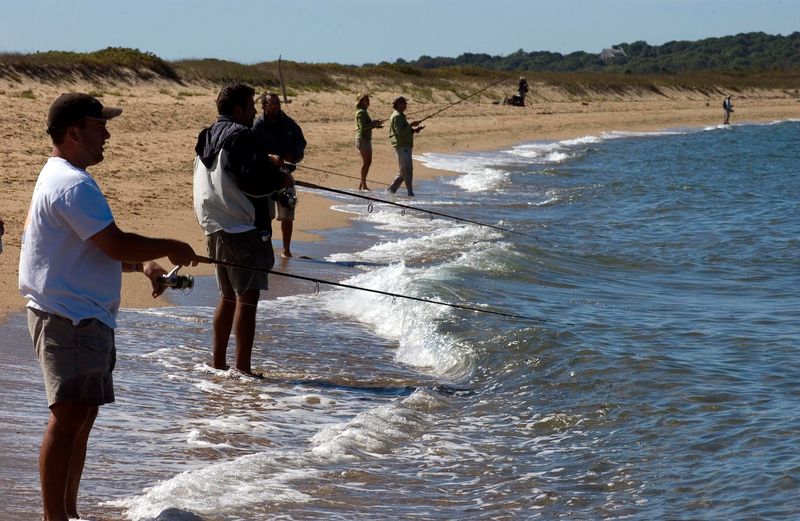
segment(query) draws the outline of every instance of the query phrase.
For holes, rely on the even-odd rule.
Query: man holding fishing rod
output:
[[[394,111],[390,118],[390,141],[397,154],[399,166],[399,173],[391,185],[387,188],[387,192],[394,194],[405,180],[408,196],[414,196],[412,184],[413,180],[413,169],[412,154],[414,134],[420,132],[424,127],[421,123],[435,116],[500,83],[504,82],[507,78],[502,78],[452,103],[417,121],[409,123],[404,113],[407,107],[407,100],[401,96],[395,99],[393,103]]]
[[[23,235],[19,268],[19,289],[27,301],[29,330],[43,374],[50,414],[40,450],[39,469],[45,521],[62,521],[78,517],[77,496],[85,461],[88,439],[100,406],[115,401],[112,375],[116,360],[114,333],[120,301],[122,271],[141,272],[151,280],[154,298],[164,290],[158,279],[167,272],[152,259],[167,257],[176,265],[196,265],[198,260],[189,244],[175,240],[150,238],[120,230],[116,224],[107,200],[87,168],[103,161],[104,144],[110,137],[105,123],[121,113],[123,109],[106,107],[89,94],[69,93],[58,97],[49,108],[47,130],[53,144],[52,153],[37,179]]]
[[[210,258],[249,267],[253,269],[217,264],[215,272],[220,295],[213,321],[213,368],[227,370],[226,355],[231,331],[236,334],[235,368],[243,373],[255,376],[251,368],[251,357],[255,331],[257,306],[261,290],[267,289],[267,272],[274,266],[274,254],[271,241],[270,193],[293,186],[293,179],[271,162],[260,141],[251,128],[256,114],[253,88],[242,83],[223,87],[217,98],[218,119],[212,125],[200,132],[195,149],[197,155],[194,164],[194,207],[197,219],[205,234]]]
[[[393,105],[394,111],[390,118],[390,141],[397,155],[399,166],[399,173],[393,182],[386,190],[391,193],[396,193],[401,184],[405,182],[408,196],[413,197],[413,167],[412,154],[414,134],[419,132],[425,127],[420,125],[420,120],[409,123],[404,113],[407,107],[407,100],[401,96],[394,100]]]
[[[302,161],[307,143],[299,125],[281,109],[281,101],[277,94],[268,92],[258,98],[262,105],[263,114],[256,119],[253,125],[253,131],[261,142],[262,149],[267,153],[271,161],[285,173],[290,175],[296,166],[287,164],[293,164]],[[270,216],[277,219],[281,224],[283,249],[281,255],[284,259],[292,257],[291,248],[291,242],[297,202],[297,196],[294,186],[273,194],[270,200]]]

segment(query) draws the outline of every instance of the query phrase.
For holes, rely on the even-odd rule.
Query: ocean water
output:
[[[279,288],[260,303],[254,365],[268,375],[264,382],[213,370],[206,366],[215,293],[212,280],[200,278],[192,295],[176,295],[174,308],[122,311],[118,336],[117,403],[102,409],[91,443],[82,489],[84,512],[105,519],[157,520],[378,519],[797,519],[800,515],[800,283],[800,187],[796,157],[800,148],[800,121],[641,133],[611,133],[565,141],[524,143],[506,150],[464,154],[425,154],[414,159],[458,174],[418,185],[416,198],[396,201],[525,233],[516,234],[377,204],[370,208],[351,198],[336,197],[334,207],[353,216],[354,227],[330,233],[326,250],[276,269],[385,291],[475,306],[530,317],[517,319],[331,287],[271,280]],[[4,459],[36,450],[46,416],[38,369],[29,352],[21,316],[4,327],[4,343],[26,344],[3,368],[6,399],[0,419],[5,424]],[[35,470],[20,477],[0,470],[4,496],[0,519],[38,511],[38,486]]]

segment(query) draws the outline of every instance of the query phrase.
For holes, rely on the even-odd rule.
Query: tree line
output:
[[[506,71],[558,72],[600,72],[637,74],[674,73],[701,71],[731,71],[760,72],[777,70],[800,69],[800,32],[794,32],[788,36],[772,35],[761,32],[751,32],[729,36],[709,38],[696,41],[671,41],[661,45],[653,46],[644,41],[617,44],[610,47],[624,51],[613,58],[603,59],[599,49],[597,53],[579,51],[564,55],[556,52],[543,51],[527,52],[521,49],[506,56],[496,56],[480,53],[465,53],[455,58],[422,56],[415,61],[396,60],[395,64],[430,69],[446,67],[475,67]]]

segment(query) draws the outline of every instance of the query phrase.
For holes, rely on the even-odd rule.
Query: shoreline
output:
[[[120,229],[148,235],[183,239],[204,255],[206,247],[191,207],[191,165],[195,135],[216,118],[213,101],[217,91],[206,90],[183,98],[148,85],[120,87],[121,92],[100,97],[104,104],[124,107],[123,115],[112,123],[105,161],[90,170],[106,194]],[[715,126],[723,120],[716,98],[680,93],[674,97],[658,96],[616,99],[534,99],[528,107],[509,107],[481,101],[459,105],[427,122],[425,131],[415,136],[414,154],[470,152],[508,148],[524,142],[572,139],[612,131],[637,132]],[[0,94],[0,107],[14,122],[0,129],[11,151],[1,151],[0,178],[6,195],[1,215],[6,222],[3,252],[0,256],[0,324],[11,314],[23,312],[25,305],[16,285],[21,230],[34,182],[51,149],[46,135],[41,130],[49,103],[63,88],[31,83],[34,100]],[[360,159],[354,145],[353,105],[350,93],[301,93],[283,109],[301,125],[309,143],[304,160],[294,175],[298,179],[338,189],[355,189],[359,181],[317,171],[323,170],[358,178]],[[349,216],[331,210],[332,199],[305,189],[300,194],[292,251],[299,256],[312,244],[326,241],[318,233],[331,229],[351,227]],[[800,119],[800,104],[795,96],[782,91],[741,93],[734,100],[733,125]],[[396,158],[383,128],[373,136],[374,157],[367,182],[373,181],[369,195],[381,198],[381,183],[390,183],[396,173]],[[124,274],[122,308],[162,307],[172,305],[171,299],[152,300],[147,279],[136,274]],[[387,119],[393,93],[375,92],[370,112],[374,118]],[[415,180],[427,180],[457,173],[429,168],[415,161]],[[433,112],[435,103],[410,98],[409,112]],[[196,276],[211,275],[214,270],[207,264],[182,271]],[[273,222],[275,250],[281,250],[279,228]],[[90,86],[78,85],[70,89],[90,91]]]

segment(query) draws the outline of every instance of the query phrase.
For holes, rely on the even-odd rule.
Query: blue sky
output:
[[[279,56],[298,62],[358,64],[433,56],[456,56],[467,51],[503,55],[516,51],[595,52],[614,44],[642,40],[654,45],[673,40],[690,40],[755,31],[786,35],[800,29],[800,1],[794,0],[457,0],[261,0],[4,0],[0,20],[0,52],[30,52],[48,50],[91,51],[110,46],[134,47],[169,60],[188,58],[217,58],[249,63],[274,60]]]

